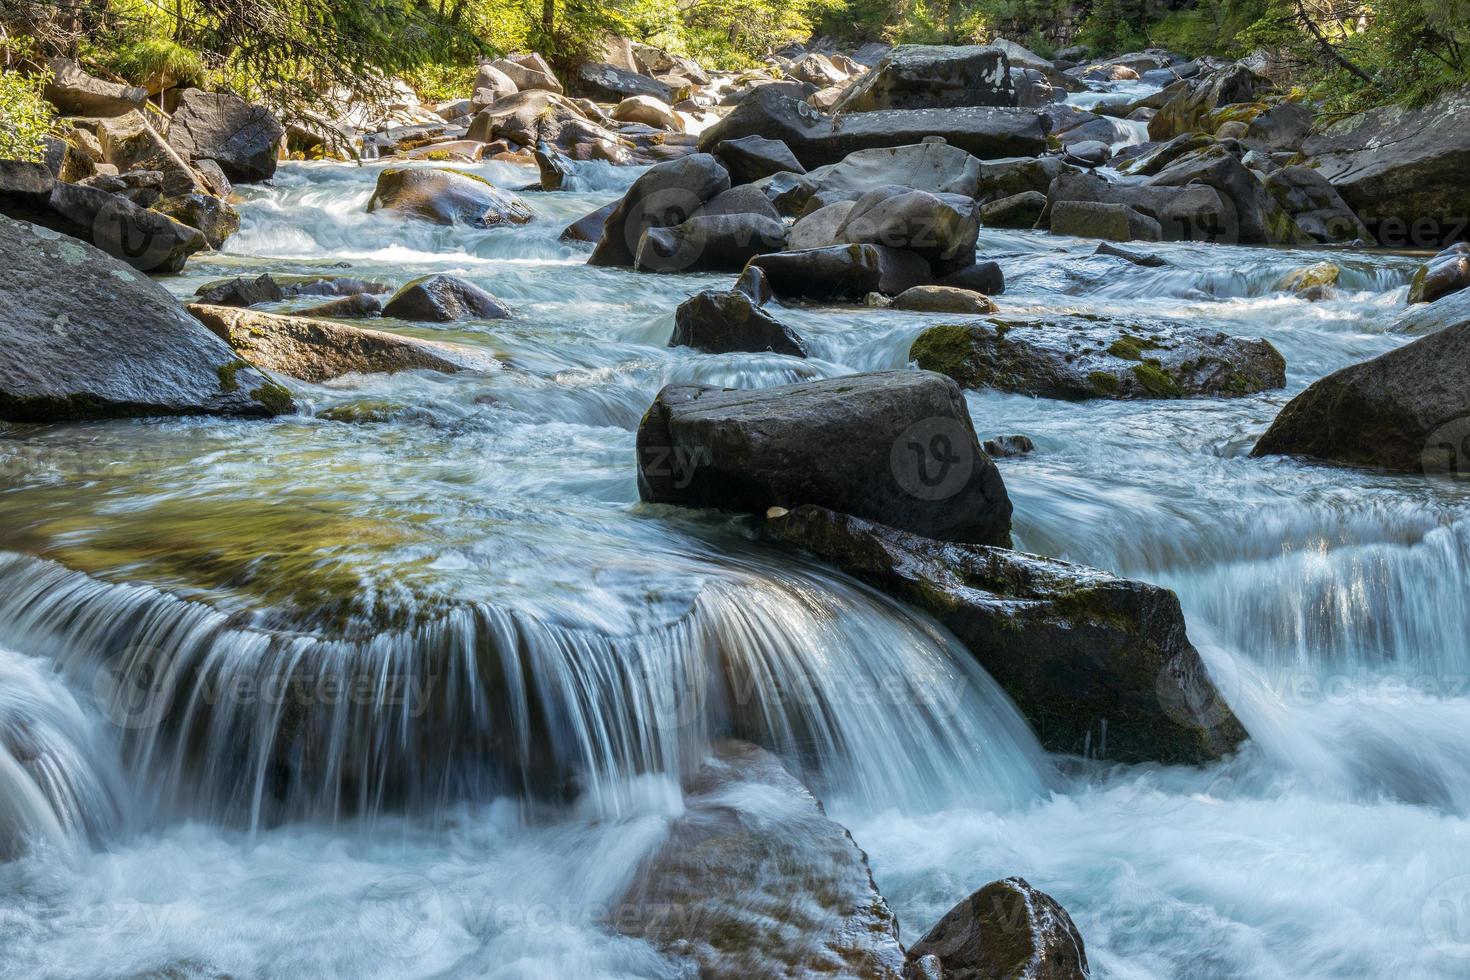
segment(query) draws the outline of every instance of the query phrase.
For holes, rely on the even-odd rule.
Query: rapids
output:
[[[658,276],[585,266],[585,252],[556,242],[561,227],[617,195],[637,173],[588,165],[573,191],[527,194],[539,218],[526,228],[480,231],[407,223],[364,210],[380,164],[293,163],[245,195],[240,234],[165,284],[182,297],[218,276],[341,271],[397,283],[427,272],[457,273],[489,289],[517,310],[513,321],[382,327],[483,348],[505,365],[497,375],[403,374],[294,385],[305,412],[269,422],[185,419],[0,429],[0,854],[0,977],[675,977],[680,964],[601,927],[598,916],[681,807],[677,785],[712,738],[732,732],[775,748],[853,832],[910,940],[981,883],[1019,873],[1070,909],[1099,978],[1470,976],[1470,495],[1453,482],[1249,459],[1249,448],[1287,399],[1317,377],[1405,342],[1387,331],[1417,259],[1383,252],[1150,244],[1170,265],[1152,270],[1090,257],[1096,243],[984,230],[979,249],[1006,271],[1002,310],[1141,313],[1269,339],[1288,359],[1288,390],[1237,400],[1063,403],[992,393],[968,395],[980,435],[1029,434],[1037,452],[999,463],[1016,507],[1016,546],[1159,583],[1179,592],[1194,640],[1253,739],[1233,758],[1200,770],[1111,765],[1044,754],[1002,692],[936,624],[834,573],[749,544],[742,519],[640,505],[634,483],[634,427],[660,386],[677,380],[750,387],[905,365],[909,342],[936,317],[857,307],[787,310],[814,357],[700,354],[664,347],[679,300],[731,276]],[[1326,258],[1344,267],[1339,298],[1310,304],[1272,289],[1282,274]],[[490,163],[469,169],[510,188],[535,178],[525,168]],[[283,713],[279,691],[295,684],[320,696],[308,713]]]

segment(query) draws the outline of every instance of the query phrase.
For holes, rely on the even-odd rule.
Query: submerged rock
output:
[[[469,319],[506,319],[512,315],[510,310],[488,291],[455,276],[437,274],[421,277],[411,281],[398,290],[383,307],[383,316],[407,320],[447,322]]]
[[[806,346],[798,335],[774,316],[763,309],[747,292],[738,289],[726,292],[712,290],[699,293],[679,305],[676,311],[675,328],[668,343],[670,347],[682,346],[694,348],[707,353],[752,352],[771,352],[805,358],[809,355]]]
[[[422,369],[452,373],[470,367],[487,367],[492,359],[475,360],[470,353],[451,346],[299,316],[283,315],[235,308],[190,305],[188,311],[250,364],[311,382],[321,382],[352,373],[385,373]]]
[[[0,418],[13,421],[44,422],[132,416],[202,414],[264,416],[289,412],[293,409],[291,394],[264,374],[240,360],[229,347],[205,330],[163,287],[96,248],[49,229],[0,217],[0,252],[7,256],[7,269],[0,281],[0,360]]]
[[[922,368],[944,373],[968,389],[988,388],[1062,400],[1209,397],[1237,397],[1285,385],[1285,360],[1267,340],[1232,337],[1217,331],[1155,321],[1075,315],[1034,317],[988,318],[933,327],[921,333],[910,348],[910,356]]]
[[[1221,699],[1188,637],[1179,601],[1172,591],[1085,567],[993,547],[941,542],[818,506],[802,506],[764,523],[760,533],[765,540],[802,549],[933,616],[961,641],[1010,696],[1049,750],[1133,762],[1196,764],[1217,758],[1244,739],[1244,731]]]
[[[1087,980],[1089,970],[1083,939],[1066,910],[1050,896],[1032,887],[1024,878],[1011,877],[985,885],[953,908],[923,937],[910,948],[907,956],[912,963],[931,956],[939,960],[942,980]]]
[[[524,201],[475,175],[450,169],[413,167],[385,169],[379,174],[376,187],[368,205],[368,211],[389,210],[442,225],[463,224],[481,228],[529,223],[535,214]]]
[[[1470,443],[1470,387],[1464,383],[1470,367],[1470,318],[1372,359],[1340,370],[1317,381],[1290,401],[1252,450],[1252,456],[1287,454],[1339,465],[1382,468],[1396,471],[1463,474],[1470,471],[1466,450]]]
[[[820,976],[850,980],[900,980],[904,963],[897,922],[873,882],[865,856],[845,829],[826,817],[820,803],[769,753],[748,743],[724,741],[686,787],[684,814],[672,822],[667,836],[638,870],[635,880],[617,904],[619,931],[648,941],[672,956],[692,960],[699,977],[711,980]]]
[[[637,436],[640,494],[645,501],[755,513],[812,502],[941,539],[1008,544],[1011,506],[998,470],[979,446],[962,392],[951,380],[927,372],[889,371],[754,390],[734,390],[700,386],[664,387],[642,421]]]

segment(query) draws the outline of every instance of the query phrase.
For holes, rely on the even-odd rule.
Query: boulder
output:
[[[1285,361],[1266,340],[1232,337],[1214,330],[1145,319],[1061,314],[1029,317],[995,317],[933,327],[920,334],[911,347],[910,356],[921,368],[946,374],[968,389],[994,389],[1062,400],[1209,397],[1237,397],[1284,386]]]
[[[531,90],[503,98],[477,113],[467,131],[467,138],[486,143],[502,140],[519,147],[532,147],[544,142],[563,152],[573,152],[579,143],[605,146],[611,148],[624,145],[619,137],[588,117],[578,105],[568,98],[547,91]]]
[[[633,70],[652,77],[673,73],[683,76],[696,86],[710,85],[711,79],[707,72],[694,60],[683,56],[675,55],[650,45],[635,43],[631,49],[635,65],[618,64],[617,67]]]
[[[250,282],[239,278],[214,280],[199,286],[195,294],[200,303],[207,305],[248,305],[285,298],[305,296],[345,296],[366,293],[390,293],[394,288],[386,283],[351,276],[327,274],[284,275],[276,276],[265,274]],[[240,297],[242,301],[236,302],[226,297]],[[242,292],[244,286],[250,287]]]
[[[875,188],[886,185],[896,185],[937,194],[953,194],[975,198],[982,163],[968,152],[943,143],[922,143],[908,146],[874,148],[853,152],[839,162],[810,174],[815,183],[807,207],[812,210],[840,201],[857,199]]]
[[[174,198],[166,198],[154,204],[154,209],[202,233],[208,246],[213,249],[220,249],[228,238],[237,232],[240,226],[240,216],[237,210],[227,202],[209,194],[196,193]]]
[[[700,135],[700,148],[709,149],[721,142],[751,135],[783,140],[806,169],[837,162],[856,150],[923,143],[926,137],[936,137],[981,159],[1042,155],[1046,150],[1046,134],[1039,116],[1032,110],[980,107],[900,110],[842,113],[830,117],[804,102],[762,87],[742,102],[722,120]]]
[[[854,206],[855,201],[840,201],[810,212],[794,223],[787,235],[787,247],[794,251],[823,247],[840,243],[838,233]]]
[[[189,256],[209,246],[203,233],[161,212],[138,206],[126,198],[92,187],[58,182],[53,188],[49,202],[53,218],[43,223],[54,229],[92,243],[96,247],[142,271],[158,274],[173,274],[182,270]]]
[[[538,170],[540,189],[548,192],[566,189],[575,175],[575,169],[573,163],[548,144],[543,141],[537,143],[534,153],[534,157]]]
[[[620,207],[621,201],[613,201],[573,223],[563,230],[558,239],[562,243],[581,242],[595,244],[601,239],[607,219]]]
[[[1255,103],[1272,88],[1271,81],[1238,63],[1216,73],[1177,83],[1164,91],[1173,93],[1158,107],[1159,111],[1149,122],[1150,139],[1162,141],[1190,132],[1213,131],[1219,123],[1212,124],[1217,110],[1224,106],[1243,103]]]
[[[679,101],[670,87],[657,79],[621,69],[607,63],[585,62],[577,69],[576,86],[580,93],[596,101],[612,103],[619,103],[632,96],[647,96],[667,105]]]
[[[921,256],[928,261],[934,276],[941,276],[974,263],[979,225],[978,209],[972,198],[954,194],[939,195],[892,186],[878,187],[857,199],[837,233],[839,242],[851,244],[870,244],[905,250]]]
[[[1470,287],[1470,244],[1461,242],[1445,249],[1416,271],[1411,283],[1408,300],[1412,304],[1434,302],[1443,297]]]
[[[1005,291],[1005,281],[1003,272],[996,261],[977,262],[977,263],[952,273],[938,280],[935,285],[958,288],[980,293],[989,296],[999,295]]]
[[[1050,214],[1050,230],[1054,234],[1088,238],[1098,238],[1124,242],[1136,240],[1159,241],[1163,235],[1159,222],[1126,205],[1077,201],[1059,201],[1052,206]]]
[[[949,46],[901,45],[894,48],[869,72],[852,85],[836,107],[837,113],[856,113],[892,109],[922,109],[987,106],[1016,106],[1019,100],[1010,75],[1010,61],[1002,49],[988,46]]]
[[[92,76],[81,70],[76,62],[66,58],[54,58],[49,63],[51,76],[44,86],[43,95],[63,116],[98,117],[113,117],[142,109],[148,98],[146,89],[106,81]]]
[[[1247,121],[1243,141],[1250,147],[1266,152],[1297,152],[1311,133],[1316,117],[1316,110],[1310,103],[1298,102],[1281,102],[1267,107]]]
[[[1390,325],[1390,332],[1417,336],[1427,334],[1470,321],[1470,289],[1462,289],[1443,296],[1433,302],[1412,304]]]
[[[985,205],[980,209],[980,218],[982,226],[1006,229],[1029,229],[1034,227],[1047,207],[1047,198],[1045,194],[1035,191],[1028,191],[1009,196]]]
[[[634,264],[637,249],[646,229],[670,227],[684,223],[708,201],[731,187],[729,175],[712,155],[701,153],[656,165],[635,180],[608,218],[589,264],[600,266],[630,266]]]
[[[694,213],[694,217],[744,214],[762,216],[779,221],[781,216],[765,194],[758,188],[751,185],[740,185],[719,193],[704,204]]]
[[[896,295],[914,286],[930,282],[932,274],[929,262],[921,256],[908,251],[870,244],[846,244],[793,251],[775,252],[757,256],[749,264],[760,268],[767,277],[775,294],[782,299],[837,300],[860,301],[870,293]]]
[[[44,227],[0,217],[0,252],[7,256],[5,276],[0,279],[0,366],[0,417],[9,421],[48,422],[95,418],[198,414],[265,416],[294,410],[289,392],[239,359],[232,350],[197,323],[168,291],[118,260],[85,243]]]
[[[1150,185],[1156,187],[1182,187],[1201,185],[1212,187],[1233,205],[1235,218],[1233,241],[1245,244],[1311,244],[1313,240],[1272,197],[1256,175],[1242,164],[1241,160],[1223,146],[1211,146],[1180,157],[1151,179]]]
[[[1063,161],[1074,165],[1089,168],[1094,168],[1106,165],[1112,159],[1112,151],[1107,143],[1096,140],[1085,140],[1067,144],[1063,153]]]
[[[163,176],[162,193],[171,197],[209,191],[200,178],[183,159],[148,123],[142,113],[134,112],[100,121],[97,128],[97,136],[103,151],[104,161],[116,167],[120,174],[135,170],[160,172]]]
[[[1263,187],[1279,207],[1291,216],[1301,229],[1317,241],[1327,243],[1344,243],[1361,242],[1370,246],[1377,243],[1372,233],[1341,197],[1331,183],[1316,170],[1301,165],[1275,169],[1262,179]]]
[[[974,195],[981,202],[993,201],[1028,192],[1046,193],[1057,175],[1074,170],[1056,157],[1018,157],[982,161]]]
[[[866,858],[846,830],[826,817],[821,805],[771,754],[748,743],[716,742],[713,754],[685,788],[684,809],[614,906],[619,911],[613,926],[689,963],[687,975],[716,980],[810,976],[900,980],[904,963],[897,922],[874,884]],[[757,887],[731,887],[734,882],[759,883]]]
[[[965,314],[988,314],[997,312],[996,304],[984,294],[951,286],[925,285],[912,287],[892,299],[891,308],[899,311]]]
[[[942,542],[817,505],[800,507],[765,522],[760,533],[766,541],[802,549],[881,590],[932,615],[962,643],[1012,699],[1048,750],[1128,762],[1205,763],[1233,750],[1246,734],[1220,697],[1187,633],[1178,597],[1169,590],[1065,562],[972,543]]]
[[[640,495],[644,501],[756,513],[814,503],[941,539],[1005,545],[1009,542],[1011,506],[998,470],[978,446],[962,391],[948,378],[926,372],[888,371],[754,390],[732,390],[701,386],[669,386],[662,390],[641,423],[637,438]]]
[[[1341,273],[1340,267],[1331,262],[1320,262],[1291,271],[1283,276],[1276,284],[1275,288],[1280,291],[1300,294],[1335,286]]]
[[[286,294],[279,283],[267,273],[249,281],[241,277],[226,281],[207,284],[195,294],[201,305],[211,306],[248,307],[263,303],[280,301]]]
[[[473,94],[472,103],[473,112],[488,107],[503,99],[518,93],[521,89],[506,72],[491,63],[479,65],[471,90]]]
[[[544,91],[560,95],[564,94],[564,89],[551,68],[540,55],[532,54],[494,60],[489,65],[510,80],[515,86],[518,92],[535,91]]]
[[[801,174],[807,172],[784,142],[752,135],[737,139],[723,141],[713,146],[712,153],[729,172],[732,184],[746,184],[783,171]]]
[[[830,59],[818,52],[812,52],[793,64],[786,74],[821,88],[840,85],[847,81],[849,74],[836,67]]]
[[[740,271],[755,256],[780,250],[784,246],[785,228],[779,220],[762,214],[730,214],[697,215],[676,226],[646,228],[640,240],[634,262],[635,269],[648,272]]]
[[[803,340],[778,319],[763,309],[746,291],[737,289],[728,292],[712,290],[701,292],[680,304],[676,311],[675,328],[669,340],[669,347],[690,347],[707,353],[770,352],[805,358],[809,354]]]
[[[1465,474],[1470,468],[1464,449],[1470,430],[1470,388],[1463,382],[1470,365],[1470,321],[1461,321],[1373,359],[1342,369],[1313,383],[1283,408],[1251,453],[1255,456],[1287,454],[1333,464],[1412,472]]]
[[[294,316],[313,318],[362,318],[379,316],[382,311],[382,305],[375,295],[364,293],[358,293],[334,299],[308,308],[294,311]]]
[[[479,367],[496,363],[491,359],[477,359],[472,352],[455,346],[354,327],[323,320],[228,307],[190,305],[189,312],[251,365],[318,384],[351,373],[391,373],[409,370],[431,370],[452,373],[472,366]]]
[[[188,89],[181,95],[168,129],[167,142],[187,161],[212,159],[232,182],[245,183],[267,180],[275,174],[277,147],[286,129],[267,108],[251,104],[232,94]]]
[[[534,212],[518,197],[500,189],[477,175],[445,168],[411,167],[389,167],[380,171],[374,192],[368,204],[367,211],[390,210],[399,214],[443,225],[462,224],[480,228],[526,224],[534,218]]]
[[[643,95],[634,95],[626,98],[617,104],[612,113],[613,119],[625,122],[641,123],[655,128],[677,132],[684,132],[685,128],[683,121],[669,104],[651,96]]]
[[[1448,93],[1418,110],[1392,106],[1367,111],[1331,125],[1302,144],[1310,162],[1386,246],[1440,246],[1465,235],[1465,216],[1470,215],[1470,183],[1463,178],[1470,169],[1470,128],[1463,123],[1470,114],[1469,88]]]
[[[1049,895],[1034,888],[1024,878],[1012,877],[987,884],[954,907],[907,952],[910,963],[932,955],[939,963],[945,980],[1087,980],[1089,969],[1082,937],[1066,910]]]
[[[1036,449],[1034,443],[1027,435],[1013,434],[984,440],[981,447],[993,458],[1019,457],[1030,454]]]
[[[1154,186],[1136,181],[1110,181],[1094,173],[1072,171],[1059,174],[1048,190],[1049,209],[1054,209],[1060,202],[1086,202],[1124,205],[1156,221],[1163,240],[1235,240],[1237,229],[1233,205],[1213,187],[1202,185],[1175,187]]]
[[[505,319],[512,315],[510,310],[490,293],[472,283],[454,276],[438,274],[421,277],[411,281],[398,290],[383,307],[383,315],[405,320],[447,322],[469,319]]]

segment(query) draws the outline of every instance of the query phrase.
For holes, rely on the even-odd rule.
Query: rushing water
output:
[[[979,248],[1008,274],[1002,309],[1154,315],[1272,340],[1289,361],[1288,390],[1240,400],[1065,403],[983,392],[968,397],[981,434],[1027,433],[1037,453],[999,462],[1016,506],[1017,546],[1164,584],[1180,593],[1194,639],[1253,739],[1233,758],[1203,769],[1109,766],[1046,756],[992,681],[933,623],[829,571],[750,545],[742,519],[639,505],[634,484],[633,428],[660,386],[677,380],[754,387],[904,365],[910,340],[935,317],[856,307],[783,310],[815,356],[703,355],[664,347],[679,300],[731,276],[655,276],[585,266],[585,252],[555,241],[561,227],[619,193],[635,173],[589,166],[575,191],[527,195],[539,218],[520,230],[445,229],[364,212],[377,167],[291,163],[270,186],[248,189],[241,234],[167,284],[182,296],[220,275],[342,271],[396,283],[426,272],[453,272],[485,286],[516,308],[513,321],[380,327],[473,346],[501,360],[497,374],[370,376],[296,387],[305,412],[273,421],[160,420],[0,430],[0,855],[0,976],[474,977],[678,976],[681,966],[598,922],[681,806],[677,786],[712,738],[733,732],[777,749],[853,831],[911,940],[977,885],[1020,873],[1070,908],[1101,978],[1470,976],[1470,499],[1455,483],[1249,459],[1248,448],[1288,397],[1319,376],[1403,343],[1387,331],[1416,260],[1386,253],[1152,245],[1170,264],[1157,270],[1089,256],[1096,243],[985,230]],[[1339,297],[1309,304],[1273,289],[1282,274],[1327,257],[1345,268]],[[531,181],[530,170],[495,163],[472,169],[507,187]],[[313,696],[307,711],[282,709],[284,689]]]

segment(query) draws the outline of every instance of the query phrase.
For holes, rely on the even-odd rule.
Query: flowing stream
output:
[[[380,164],[293,163],[247,194],[240,234],[166,285],[183,297],[218,276],[339,272],[396,284],[426,272],[454,273],[485,286],[517,310],[509,322],[369,325],[472,346],[500,359],[494,375],[413,373],[295,386],[306,411],[270,422],[191,419],[0,429],[0,858],[0,977],[677,977],[682,965],[601,926],[599,916],[681,808],[678,787],[713,738],[733,733],[776,749],[862,845],[909,941],[979,884],[1016,873],[1057,897],[1077,920],[1098,978],[1470,977],[1470,497],[1457,483],[1249,459],[1249,448],[1288,398],[1317,377],[1405,342],[1386,332],[1418,260],[1384,253],[1158,244],[1169,266],[1149,269],[1091,256],[1095,242],[982,230],[981,255],[999,260],[1009,281],[1001,309],[1157,316],[1270,340],[1288,359],[1288,390],[1239,400],[1068,403],[989,393],[968,395],[981,436],[1027,433],[1037,452],[999,462],[1016,508],[1016,546],[1159,583],[1180,593],[1193,639],[1252,738],[1235,757],[1203,769],[1108,765],[1044,754],[1004,694],[938,626],[840,575],[749,543],[744,519],[640,505],[634,482],[634,427],[657,391],[672,381],[755,387],[905,365],[909,342],[938,317],[856,307],[783,310],[814,356],[706,355],[664,347],[680,300],[732,276],[658,276],[585,266],[585,251],[556,242],[561,227],[619,194],[637,173],[588,165],[574,191],[525,195],[539,217],[523,229],[439,228],[364,212]],[[1326,258],[1344,267],[1339,297],[1311,304],[1273,289],[1282,274]],[[508,188],[534,180],[527,169],[491,163],[468,168]],[[281,709],[287,688],[316,698],[305,711]]]

